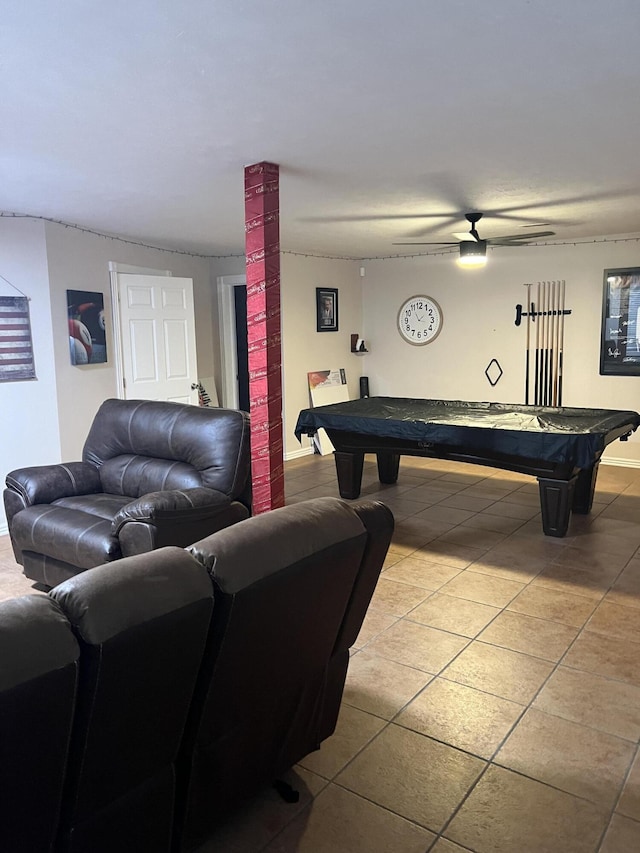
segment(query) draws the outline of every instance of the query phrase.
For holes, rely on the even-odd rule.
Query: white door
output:
[[[118,273],[118,299],[122,348],[122,368],[125,399],[152,399],[194,404],[198,403],[194,305],[192,279],[186,278]]]

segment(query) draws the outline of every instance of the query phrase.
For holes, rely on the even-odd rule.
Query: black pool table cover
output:
[[[634,411],[560,407],[541,407],[501,403],[432,400],[411,398],[369,397],[300,411],[295,431],[298,440],[304,434],[312,435],[320,428],[358,434],[422,442],[437,445],[468,446],[478,451],[487,451],[521,458],[542,460],[587,469],[600,455],[608,443],[618,437],[624,438],[640,425],[640,415]]]

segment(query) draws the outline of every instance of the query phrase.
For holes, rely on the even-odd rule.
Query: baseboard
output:
[[[314,453],[313,445],[309,445],[308,447],[303,447],[298,450],[293,451],[285,454],[283,460],[288,461],[310,455]]]
[[[640,460],[612,457],[609,457],[601,459],[601,464],[605,465],[609,465],[621,467],[636,468],[640,468]]]
[[[4,524],[0,524],[0,536],[7,535],[8,535],[8,524],[5,522]]]

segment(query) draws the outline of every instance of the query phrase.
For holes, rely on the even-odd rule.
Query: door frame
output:
[[[218,304],[221,365],[222,405],[227,408],[237,409],[239,404],[237,373],[238,372],[237,357],[236,322],[234,299],[234,287],[239,286],[246,286],[246,275],[225,275],[216,277]]]
[[[114,363],[116,378],[116,390],[118,399],[125,399],[124,380],[124,369],[123,365],[124,359],[122,345],[122,325],[120,311],[118,280],[118,273],[128,274],[162,276],[172,277],[172,271],[141,267],[117,262],[109,261],[108,265],[109,269],[114,347]]]

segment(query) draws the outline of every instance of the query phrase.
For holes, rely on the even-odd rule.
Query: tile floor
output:
[[[503,853],[637,853],[640,849],[640,517],[640,470],[602,466],[592,515],[574,517],[565,539],[545,538],[540,527],[537,484],[532,478],[483,467],[404,457],[396,486],[379,486],[373,457],[366,462],[362,497],[383,499],[395,513],[396,528],[383,573],[352,656],[337,732],[289,773],[289,780],[300,792],[300,802],[290,806],[269,789],[248,803],[199,853]],[[287,503],[338,493],[332,457],[312,456],[286,463]],[[18,572],[5,537],[0,539],[0,599],[32,590]]]

